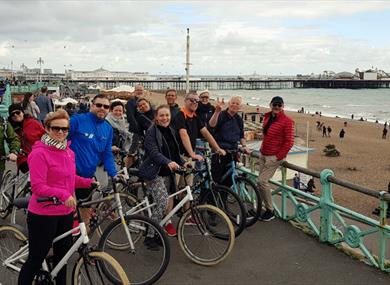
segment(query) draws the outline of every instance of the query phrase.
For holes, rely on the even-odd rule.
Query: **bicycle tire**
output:
[[[132,278],[132,284],[143,285],[147,285],[155,283],[163,274],[166,270],[170,260],[170,247],[168,239],[165,233],[159,225],[149,218],[139,215],[125,215],[126,224],[130,231],[135,249],[134,251],[130,250],[130,246],[122,227],[124,227],[119,219],[112,222],[106,229],[99,241],[98,250],[107,252],[115,258],[126,261],[123,266]],[[144,241],[148,234],[151,228],[161,244],[161,249],[157,251],[152,250],[147,248]],[[109,240],[119,239],[123,241],[123,250],[112,250],[106,242]]]
[[[0,265],[2,265],[5,260],[26,244],[27,240],[26,235],[22,231],[17,228],[13,226],[0,226]],[[9,284],[17,284],[19,272],[4,266],[0,266],[0,275],[2,280],[6,280],[10,282]]]
[[[132,195],[127,193],[119,193],[121,201],[122,201],[123,213],[125,213],[132,207],[138,203],[137,199]],[[104,231],[108,226],[105,222],[111,223],[112,221],[117,219],[120,215],[114,209],[112,213],[101,223],[97,226],[97,232],[99,237],[101,237]],[[106,214],[107,209],[114,203],[116,202],[115,198],[99,203],[96,207],[95,210],[96,210],[96,214],[99,216]],[[113,241],[110,245],[114,248],[117,246]],[[116,249],[120,249],[122,248],[118,248]]]
[[[0,186],[0,218],[4,219],[9,215],[11,211],[10,207],[9,207],[12,202],[13,199],[11,192],[13,188],[9,185],[13,177],[11,170],[8,170],[3,176],[2,182]]]
[[[87,257],[88,263],[85,263],[85,258],[82,256],[80,257],[74,266],[72,274],[72,284],[82,285],[84,284],[99,285],[98,281],[94,280],[89,280],[90,283],[87,282],[91,275],[91,270],[96,268],[99,279],[103,279],[105,275],[110,280],[114,279],[113,276],[107,276],[113,273],[111,272],[115,270],[115,280],[119,279],[119,282],[112,281],[114,284],[119,285],[121,284],[126,285],[130,284],[127,275],[120,264],[113,257],[108,254],[104,252],[92,251],[87,253]],[[82,283],[82,278],[83,274],[87,278],[86,283]],[[89,269],[85,270],[84,274],[82,267],[85,267],[85,264],[89,265]],[[109,265],[112,270],[108,271],[103,268]],[[107,284],[104,279],[102,284]]]
[[[236,182],[237,188],[238,193],[237,193],[244,205],[246,210],[246,227],[249,227],[255,224],[258,220],[261,214],[261,208],[262,202],[260,194],[256,184],[248,178],[243,176],[239,176],[235,178]],[[246,187],[244,192],[242,187]]]
[[[206,190],[201,192],[199,200],[199,204],[209,204],[215,206],[223,211],[229,218],[232,222],[234,229],[235,237],[238,237],[244,230],[246,226],[246,210],[243,203],[237,194],[229,188],[225,186],[214,184],[212,190]]]
[[[205,266],[212,266],[221,262],[227,258],[233,249],[235,241],[235,237],[233,225],[227,215],[220,209],[211,205],[206,204],[204,205],[196,205],[185,212],[179,221],[178,228],[178,235],[179,245],[187,257],[195,263]],[[201,242],[214,237],[219,241],[215,245],[220,245],[224,242],[227,242],[225,248],[221,250],[221,254],[211,258],[200,256],[200,247],[197,243],[193,249],[190,244],[190,240],[197,236],[199,234]],[[216,229],[208,220],[211,214],[217,216],[220,221],[217,226],[224,229]],[[191,218],[196,221],[196,225],[186,225],[186,221]],[[212,253],[210,242],[208,243],[204,254]],[[216,231],[220,235],[224,235],[228,237],[223,239],[216,235]],[[199,252],[195,253],[195,248]],[[210,229],[214,229],[211,233]],[[207,211],[203,214],[202,214],[203,211]]]

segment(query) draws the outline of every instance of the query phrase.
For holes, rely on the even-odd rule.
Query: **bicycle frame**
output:
[[[85,245],[89,243],[89,238],[87,232],[86,227],[84,222],[80,222],[79,226],[75,227],[59,236],[54,239],[53,243],[57,242],[72,234],[76,230],[80,230],[81,234],[79,238],[76,240],[72,246],[56,266],[50,271],[45,258],[41,268],[46,271],[50,272],[51,280],[54,280],[58,273],[62,268],[67,263],[70,258],[83,244]],[[29,252],[28,251],[28,242],[16,252],[9,257],[3,262],[2,266],[8,267],[18,272],[20,272],[21,269],[13,264],[16,261],[20,261],[25,262],[25,257],[27,257]]]
[[[163,226],[167,223],[166,222],[170,220],[172,216],[178,212],[184,205],[186,203],[193,200],[193,198],[190,186],[186,186],[186,187],[180,190],[173,194],[169,195],[169,198],[172,198],[184,192],[186,192],[186,194],[176,206],[163,218],[159,224],[161,225],[159,226]],[[153,216],[152,215],[151,208],[155,206],[157,204],[155,203],[150,204],[149,200],[147,196],[146,195],[142,202],[138,204],[134,207],[128,211],[127,210],[126,215],[133,215],[145,210],[149,211],[148,212],[149,217]]]

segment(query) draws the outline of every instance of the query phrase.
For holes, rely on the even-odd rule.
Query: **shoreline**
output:
[[[377,191],[387,191],[388,184],[390,180],[390,141],[390,137],[385,140],[381,138],[383,126],[382,124],[366,121],[361,121],[344,118],[338,118],[293,112],[286,110],[286,114],[294,120],[296,128],[297,137],[295,138],[296,144],[301,140],[306,141],[306,127],[309,123],[309,147],[316,149],[309,155],[308,168],[319,172],[325,169],[330,169],[334,172],[336,177],[368,188]],[[379,200],[335,185],[333,185],[333,195],[337,203],[341,205],[370,217],[378,218],[372,215],[372,210],[379,205]],[[341,157],[326,157],[322,151],[327,144],[334,144],[341,153]],[[165,103],[165,92],[151,92],[149,98],[153,104],[157,105]],[[331,137],[322,137],[322,131],[317,131],[316,126],[316,121],[322,122],[327,126],[331,126],[332,130]],[[245,112],[251,112],[256,111],[257,107],[247,105],[244,101],[241,110]],[[339,132],[343,127],[346,133],[342,142],[339,138]],[[184,96],[178,95],[177,103],[181,106],[183,103]],[[315,178],[315,183],[317,187],[316,194],[319,194],[320,181]],[[260,112],[268,112],[270,108],[259,106]],[[347,122],[347,127],[344,127],[344,122]]]

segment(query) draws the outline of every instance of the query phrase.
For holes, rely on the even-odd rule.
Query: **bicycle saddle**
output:
[[[139,169],[135,168],[129,168],[128,170],[128,174],[131,176],[135,176],[139,177]]]
[[[15,206],[19,209],[26,209],[28,206],[29,201],[31,197],[23,197],[19,198],[16,198],[13,202],[14,206]]]

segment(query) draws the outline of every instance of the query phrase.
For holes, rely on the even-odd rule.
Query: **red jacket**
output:
[[[41,136],[45,133],[45,129],[43,127],[36,119],[29,117],[30,118],[25,118],[23,121],[23,125],[22,129],[17,129],[16,132],[18,135],[19,139],[21,143],[21,148],[24,152],[28,154],[30,153],[35,142],[41,139]],[[19,154],[18,156],[17,163],[18,169],[21,164],[22,164],[27,161],[27,155],[25,154]]]
[[[287,155],[294,143],[294,121],[290,118],[283,112],[278,113],[276,120],[272,123],[267,132],[267,134],[264,134],[263,140],[260,151],[264,155],[276,155],[277,159],[280,160],[284,159]],[[267,112],[265,116],[263,124],[263,130],[266,125],[270,117],[271,112]]]

